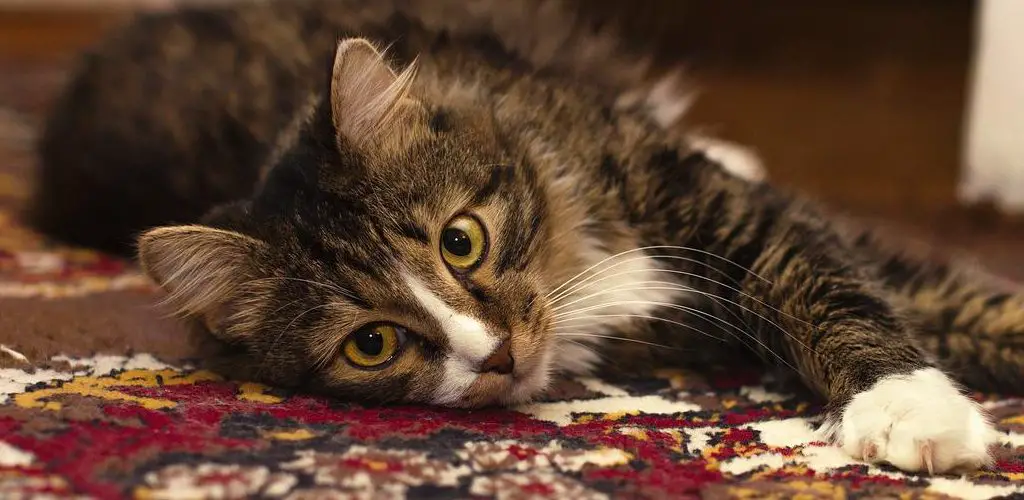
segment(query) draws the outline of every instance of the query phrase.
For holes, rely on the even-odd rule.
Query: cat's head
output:
[[[183,313],[204,320],[214,335],[247,351],[259,378],[284,385],[311,384],[340,397],[383,402],[402,401],[464,406],[521,402],[545,388],[551,372],[551,309],[544,297],[552,288],[551,276],[564,276],[568,263],[554,233],[562,232],[531,156],[505,141],[486,102],[469,105],[465,99],[424,98],[411,91],[415,69],[395,73],[377,49],[362,39],[349,39],[338,45],[329,92],[314,106],[299,135],[282,154],[254,198],[215,210],[199,225],[163,227],[149,231],[140,238],[139,257],[148,274],[167,292],[171,304]]]

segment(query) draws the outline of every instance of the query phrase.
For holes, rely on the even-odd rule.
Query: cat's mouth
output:
[[[543,393],[547,388],[550,378],[549,372],[550,358],[549,350],[540,345],[517,345],[514,341],[509,353],[515,360],[515,368],[508,374],[492,373],[480,373],[458,406],[469,408],[476,408],[490,406],[512,406],[529,402]]]

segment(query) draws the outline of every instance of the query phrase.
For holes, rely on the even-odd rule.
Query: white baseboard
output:
[[[977,29],[977,42],[967,115],[965,155],[959,194],[963,201],[971,202],[989,199],[1003,209],[1012,212],[1024,212],[1024,0],[981,0]]]

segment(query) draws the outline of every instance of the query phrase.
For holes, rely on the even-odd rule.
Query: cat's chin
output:
[[[478,409],[492,407],[511,407],[529,403],[543,395],[547,387],[546,381],[543,385],[528,384],[518,381],[503,384],[498,388],[473,398],[468,398],[441,406],[445,406],[458,409]]]
[[[508,394],[503,396],[501,403],[505,406],[514,406],[529,403],[542,395],[547,390],[549,383],[549,377],[545,376],[543,381],[539,383],[532,383],[518,382],[513,385],[513,389]]]
[[[528,403],[542,395],[549,388],[552,377],[552,365],[554,357],[551,350],[545,348],[541,352],[536,361],[525,373],[517,373],[513,380],[511,390],[502,395],[501,404],[508,406],[513,406]]]
[[[542,396],[548,390],[551,380],[551,355],[549,351],[545,351],[526,369],[517,369],[515,373],[510,375],[483,374],[478,376],[464,396],[458,400],[442,405],[455,408],[470,409],[489,407],[509,407],[528,403]]]
[[[523,377],[508,377],[508,380],[497,389],[489,393],[482,403],[470,403],[467,407],[485,407],[489,406],[510,407],[529,403],[542,396],[548,388],[550,381],[550,377],[546,370],[536,370]]]

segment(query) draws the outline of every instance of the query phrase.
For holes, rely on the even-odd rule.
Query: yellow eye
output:
[[[377,324],[363,327],[350,335],[343,346],[344,355],[350,363],[359,368],[378,368],[392,360],[399,351],[405,340],[404,332],[400,327],[384,324]]]
[[[446,263],[457,270],[463,271],[471,269],[477,265],[484,255],[487,247],[487,237],[484,229],[478,220],[474,217],[466,215],[461,215],[451,220],[441,234],[441,254]]]

